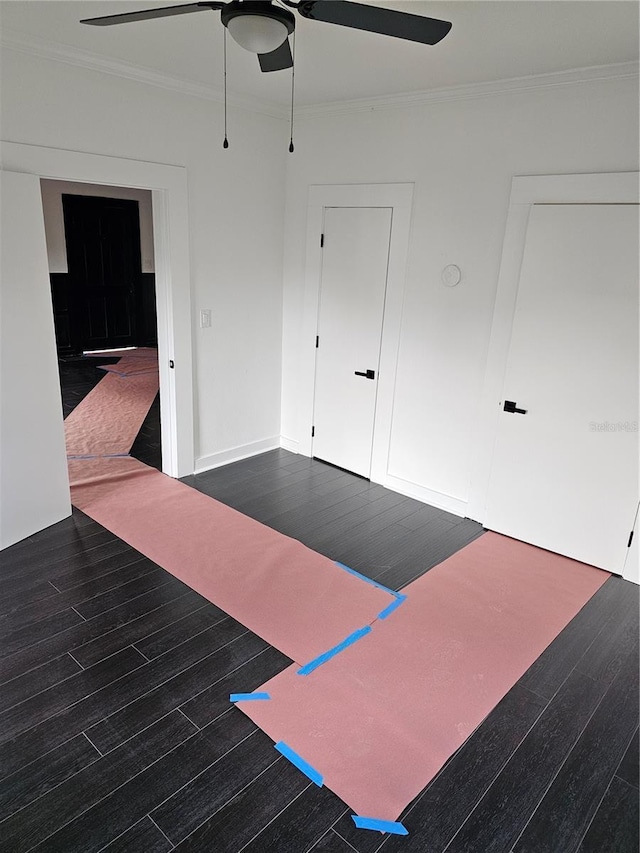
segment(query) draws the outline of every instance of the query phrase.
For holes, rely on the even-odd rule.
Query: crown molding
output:
[[[417,107],[453,101],[468,100],[504,94],[515,94],[537,90],[595,82],[638,78],[639,62],[627,62],[600,66],[592,66],[562,71],[399,94],[317,104],[296,106],[297,119],[334,116],[379,110]],[[3,27],[0,37],[2,47],[26,54],[120,77],[186,95],[224,104],[224,92],[214,87],[159,72],[151,69],[8,29]],[[279,119],[288,119],[288,106],[236,94],[230,92],[227,99],[229,106]]]
[[[592,66],[559,72],[552,72],[508,79],[462,85],[387,96],[381,96],[296,107],[297,119],[334,116],[387,109],[408,108],[455,101],[467,100],[506,94],[512,94],[571,85],[578,85],[599,81],[608,81],[624,79],[638,79],[639,62],[627,62],[600,66]]]
[[[103,56],[78,48],[52,42],[3,27],[0,36],[0,46],[25,54],[119,77],[174,92],[223,104],[224,100],[224,92],[214,87],[170,75],[145,67]],[[280,119],[286,119],[288,115],[287,107],[228,92],[227,101],[229,105],[239,109]]]

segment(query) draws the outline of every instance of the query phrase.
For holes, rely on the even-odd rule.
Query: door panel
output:
[[[638,507],[635,514],[633,531],[630,537],[630,546],[628,547],[623,571],[623,575],[626,579],[640,585],[640,532],[638,523],[639,519],[640,507]]]
[[[106,312],[106,300],[102,297],[89,295],[85,301],[86,309],[86,321],[87,335],[88,339],[98,341],[106,340],[108,336],[108,328]]]
[[[622,572],[638,497],[638,207],[633,205],[534,205],[529,220],[508,361],[503,401],[510,401],[527,414],[502,412],[499,420],[485,527],[614,572]]]
[[[15,173],[4,170],[0,172],[0,215],[2,222],[2,251],[0,255],[0,383],[2,390],[2,405],[0,409],[0,550],[71,515],[59,378],[56,363],[52,305],[49,294],[49,276],[40,181],[37,175]]]
[[[136,324],[135,295],[141,286],[141,267],[138,205],[137,201],[64,194],[63,202],[68,263],[74,300],[77,304],[81,330],[80,341],[81,349],[95,349],[136,345]]]
[[[381,337],[386,287],[392,208],[325,208],[324,239],[318,330],[319,340],[316,368],[313,455],[367,478],[370,474]],[[374,378],[357,375],[372,370]]]

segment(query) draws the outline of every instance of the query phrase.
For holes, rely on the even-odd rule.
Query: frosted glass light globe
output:
[[[265,16],[245,14],[235,16],[228,21],[227,28],[231,36],[239,45],[247,50],[257,54],[265,54],[274,51],[284,42],[288,35],[288,30],[284,23]]]

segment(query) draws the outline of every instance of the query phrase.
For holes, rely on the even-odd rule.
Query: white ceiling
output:
[[[441,43],[432,47],[296,17],[296,101],[300,106],[427,91],[434,89],[638,60],[638,0],[448,0],[444,2],[381,0],[378,5],[452,21],[454,27]],[[179,3],[127,0],[1,0],[0,22],[10,35],[16,33],[89,52],[220,90],[222,86],[222,28],[218,12],[205,12],[99,29],[79,24],[81,18]],[[290,98],[291,72],[260,73],[257,59],[228,39],[228,91],[275,105],[285,105]]]

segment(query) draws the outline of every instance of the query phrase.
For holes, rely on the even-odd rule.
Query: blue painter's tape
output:
[[[373,830],[399,835],[409,835],[407,829],[399,822],[386,821],[373,818],[352,815],[352,818],[357,828]]]
[[[341,652],[346,648],[367,634],[371,632],[371,626],[366,626],[352,633],[340,643],[334,647],[323,653],[299,669],[297,674],[306,676],[323,664]]]
[[[389,605],[378,614],[378,618],[382,620],[386,618],[396,609],[403,603],[407,596],[398,594],[394,602]]]
[[[366,582],[390,594],[396,598],[398,594],[396,592],[371,579],[351,568],[337,561],[336,565],[344,570]]]
[[[255,692],[251,693],[234,693],[230,694],[230,702],[265,700],[270,700],[270,694],[266,692]]]
[[[285,742],[281,741],[275,744],[275,748],[308,777],[313,782],[321,788],[323,785],[323,776],[310,765],[290,747]]]

